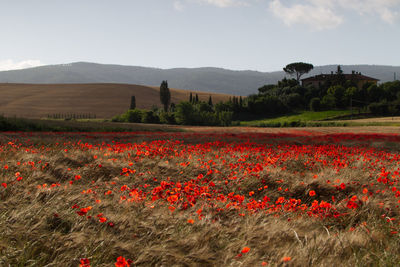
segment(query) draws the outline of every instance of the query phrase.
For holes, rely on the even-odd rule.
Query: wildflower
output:
[[[89,259],[85,258],[81,258],[83,259],[80,259],[80,263],[79,267],[90,267],[90,263]]]
[[[242,253],[248,253],[250,250],[250,248],[248,247],[244,247],[241,252]]]
[[[115,264],[116,267],[130,267],[130,263],[128,263],[128,261],[123,257],[121,256],[117,258],[117,262]]]
[[[314,190],[310,190],[312,191],[309,191],[309,196],[313,197],[314,195],[315,197],[316,193]]]
[[[283,263],[284,262],[288,262],[291,261],[291,257],[286,257],[288,256],[282,258]]]
[[[82,216],[86,215],[87,212],[93,208],[90,206],[86,207],[88,208],[81,208],[80,211],[77,212],[78,215]]]
[[[172,212],[174,212],[176,208],[172,206],[169,206],[168,209]]]

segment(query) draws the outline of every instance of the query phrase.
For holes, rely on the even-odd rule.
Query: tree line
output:
[[[213,104],[212,96],[210,95],[207,102],[199,100],[198,94],[193,95],[191,92],[187,101],[182,101],[177,104],[171,103],[171,93],[169,89],[167,81],[162,81],[160,88],[160,101],[162,105],[162,109],[155,107],[150,110],[138,109],[136,107],[136,100],[135,95],[131,97],[130,109],[125,113],[121,115],[115,116],[112,120],[117,122],[156,123],[191,125],[202,125],[223,126],[227,126],[231,125],[233,116],[233,111],[228,104],[222,103]],[[233,97],[228,103],[233,101],[238,104],[240,98]],[[243,103],[241,96],[239,102]]]
[[[254,94],[247,97],[247,112],[264,116],[270,116],[304,110],[319,111],[337,109],[356,109],[378,115],[391,115],[400,113],[400,81],[385,82],[379,85],[373,82],[366,82],[360,86],[358,79],[355,72],[351,75],[345,76],[340,66],[338,66],[336,72],[324,76],[326,80],[317,87],[312,85],[304,86],[300,84],[299,77],[313,68],[312,64],[302,63],[296,63],[301,66],[301,70],[291,69],[284,68],[287,73],[296,75],[296,79],[291,79],[285,78],[275,84],[264,85],[258,89],[258,94]]]
[[[284,78],[276,84],[268,84],[258,88],[258,93],[243,97],[232,97],[227,101],[214,104],[210,94],[208,101],[201,101],[197,94],[190,93],[188,100],[177,104],[171,103],[171,94],[167,81],[162,81],[160,88],[160,101],[162,105],[162,109],[155,107],[150,110],[136,109],[136,99],[132,95],[130,108],[126,113],[114,117],[113,121],[178,124],[187,125],[198,125],[225,126],[232,125],[233,121],[248,120],[269,117],[305,110],[317,111],[352,108],[378,115],[392,115],[400,113],[400,81],[396,81],[379,84],[367,82],[360,87],[357,79],[347,79],[339,65],[337,71],[328,75],[325,81],[317,87],[312,85],[304,86],[300,85],[300,78],[313,68],[313,64],[298,62],[290,64],[283,68],[286,73],[296,78]]]

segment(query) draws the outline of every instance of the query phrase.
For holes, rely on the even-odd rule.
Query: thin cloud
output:
[[[327,7],[323,6],[309,5],[305,4],[296,4],[289,7],[284,6],[279,0],[275,0],[270,3],[270,8],[274,15],[282,20],[286,25],[290,26],[298,24],[304,24],[316,29],[319,30],[335,28],[343,22],[343,17],[338,16]]]
[[[399,17],[400,4],[400,0],[339,0],[338,3],[341,7],[347,9],[351,9],[357,12],[361,15],[377,15],[384,21],[391,24],[395,22]]]
[[[184,6],[182,2],[180,1],[174,1],[173,5],[175,10],[179,11],[183,11],[184,10]]]
[[[0,61],[0,71],[12,70],[29,68],[34,67],[45,65],[39,60],[27,60],[16,62],[10,59],[7,60],[4,60]]]
[[[376,15],[380,17],[384,21],[390,23],[394,23],[399,17],[400,4],[400,0],[307,0],[317,6],[323,6],[328,7],[332,9],[336,9],[340,8],[353,11],[361,15]]]
[[[231,7],[236,6],[247,6],[248,4],[243,0],[197,0],[196,2],[215,6],[221,8]]]
[[[289,26],[296,24],[306,24],[313,28],[318,30],[335,28],[345,21],[343,17],[338,14],[344,13],[341,11],[346,10],[354,12],[361,16],[376,16],[386,23],[394,24],[399,18],[400,10],[400,0],[317,0],[291,1],[291,4],[283,5],[280,0],[274,0],[268,5],[274,15],[284,21],[285,24]]]

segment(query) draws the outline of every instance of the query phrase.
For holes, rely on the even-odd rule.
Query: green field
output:
[[[245,121],[241,121],[239,125],[246,126],[273,126],[275,125],[280,126],[284,125],[289,126],[294,123],[303,122],[305,123],[310,122],[319,122],[333,119],[351,114],[351,111],[347,110],[332,110],[328,111],[322,111],[318,112],[306,111],[301,113],[293,114],[282,116],[272,118],[268,118],[259,120]]]

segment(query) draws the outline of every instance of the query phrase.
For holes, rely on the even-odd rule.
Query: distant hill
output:
[[[161,107],[159,95],[159,88],[127,84],[15,84],[8,83],[4,84],[0,84],[0,115],[33,118],[47,117],[48,114],[89,114],[96,115],[97,118],[110,118],[118,114],[122,114],[129,109],[131,96],[135,94],[137,107],[140,108],[151,109],[153,105]],[[228,95],[200,92],[193,92],[198,94],[200,100],[207,101],[211,94],[213,102],[227,101],[232,96]],[[171,89],[171,102],[176,103],[189,99],[189,91],[175,89]]]
[[[159,86],[163,80],[168,80],[170,88],[180,88],[191,90],[221,93],[239,95],[246,95],[257,92],[257,88],[267,83],[273,83],[283,78],[283,72],[271,73],[265,73],[254,71],[234,71],[217,68],[198,68],[190,69],[186,68],[166,69],[162,69],[130,66],[112,65],[78,62],[78,63],[45,66],[19,70],[6,71],[0,72],[0,83],[40,83],[44,84],[81,83],[116,83],[133,84],[149,86]]]
[[[256,93],[258,88],[266,84],[273,84],[282,79],[285,75],[284,71],[269,72],[247,71],[236,71],[218,68],[185,68],[163,69],[152,68],[133,66],[110,65],[91,63],[79,62],[69,64],[51,65],[20,70],[6,71],[0,72],[0,83],[29,83],[34,84],[38,83],[47,84],[86,83],[113,83],[134,84],[148,86],[159,86],[162,80],[168,80],[169,86],[173,88],[183,88],[189,90],[230,94],[246,96],[253,93]],[[343,65],[342,68],[346,74],[354,70],[366,75],[379,79],[383,82],[393,80],[394,73],[397,72],[397,78],[400,79],[400,66],[360,65]],[[324,73],[329,73],[336,70],[337,65],[329,65],[327,66],[317,66],[308,76]]]

